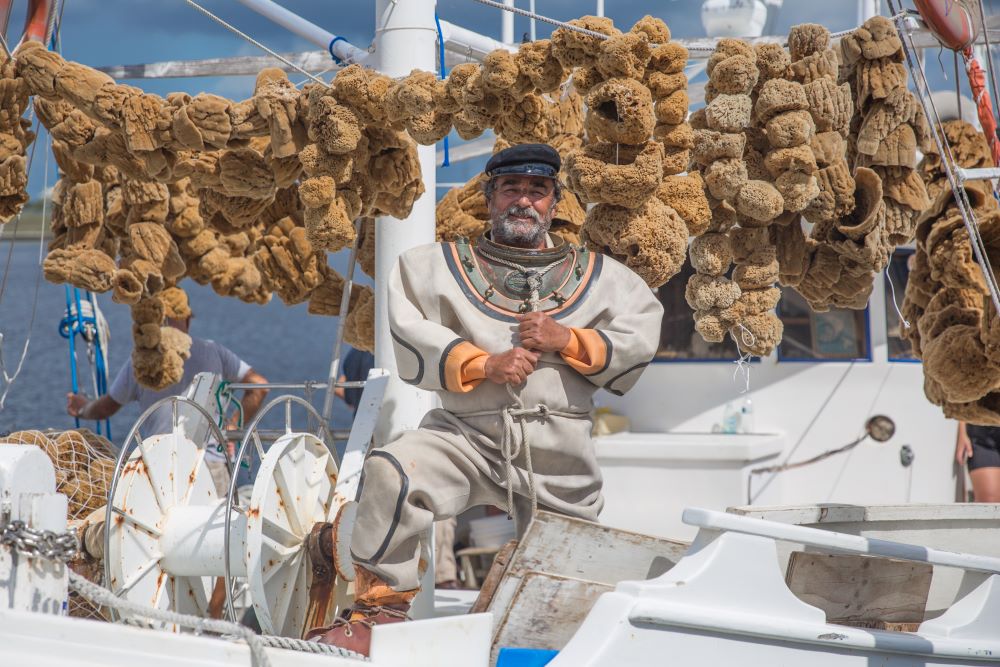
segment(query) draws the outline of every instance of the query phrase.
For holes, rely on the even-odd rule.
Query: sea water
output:
[[[227,346],[269,380],[276,382],[326,381],[338,318],[308,315],[306,303],[288,307],[275,296],[268,305],[247,304],[233,298],[219,296],[209,288],[184,279],[181,286],[187,291],[194,315],[191,333]],[[0,411],[0,432],[38,428],[72,429],[75,421],[65,413],[66,395],[71,385],[68,342],[57,331],[66,307],[64,286],[47,283],[43,278],[38,291],[37,309],[26,360]],[[38,268],[38,241],[18,241],[11,245],[6,237],[0,243],[0,281],[11,256],[6,285],[0,298],[0,331],[3,335],[2,353],[8,375],[16,369],[29,329]],[[109,293],[97,295],[98,303],[111,328],[109,384],[132,350],[130,307],[113,302]],[[135,403],[123,407],[111,420],[113,439],[119,444],[140,413]],[[80,386],[93,395],[90,366],[86,357],[86,344],[77,337]],[[334,427],[343,428],[350,426],[350,412],[339,399],[335,402]],[[276,409],[264,427],[281,427],[284,410]],[[343,273],[346,253],[333,257],[334,268]],[[321,411],[323,398],[321,390],[312,401]],[[269,399],[286,392],[272,390]],[[81,423],[94,430],[94,421]],[[5,389],[0,375],[0,393]]]

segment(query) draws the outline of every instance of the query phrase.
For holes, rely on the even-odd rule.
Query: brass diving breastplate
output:
[[[495,243],[484,234],[473,243],[463,238],[454,244],[465,274],[473,289],[481,299],[494,306],[513,313],[521,313],[533,310],[546,311],[560,308],[579,288],[590,260],[587,249],[573,247],[561,238],[553,236],[553,247],[535,250],[516,248]]]

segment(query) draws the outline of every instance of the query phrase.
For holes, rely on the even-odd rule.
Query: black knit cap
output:
[[[556,178],[561,165],[561,160],[557,151],[547,144],[534,143],[515,145],[500,151],[492,156],[487,163],[484,171],[487,176],[491,178],[502,175],[509,174],[529,175]]]

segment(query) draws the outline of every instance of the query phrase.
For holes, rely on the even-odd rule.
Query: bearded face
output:
[[[512,175],[505,175],[497,178],[489,202],[493,240],[504,245],[527,248],[544,248],[546,236],[550,228],[556,205],[555,188],[552,179],[534,176]]]

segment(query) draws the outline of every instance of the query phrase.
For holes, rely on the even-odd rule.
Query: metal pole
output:
[[[332,416],[336,385],[339,376],[340,358],[353,283],[361,225],[361,218],[355,221],[356,237],[350,253],[347,275],[344,282],[336,337],[334,347],[332,352],[325,397],[323,406],[322,417],[325,423],[329,424]]]
[[[595,15],[602,18],[605,14],[605,4],[604,0],[597,0],[596,6]]]
[[[368,52],[352,45],[343,39],[339,39],[336,43],[330,44],[336,36],[328,31],[310,22],[271,0],[239,0],[243,5],[264,16],[270,20],[318,46],[325,49],[332,47],[338,58],[349,63],[360,62],[369,56]]]
[[[530,26],[530,38],[531,42],[536,41],[537,37],[536,32],[536,20],[532,17],[529,24]],[[532,13],[532,14],[536,13],[535,0],[530,0],[529,5],[529,9]]]
[[[506,44],[510,44],[514,42],[514,13],[505,11],[501,13],[501,41]],[[514,0],[503,0],[503,4],[509,7],[515,7]]]

